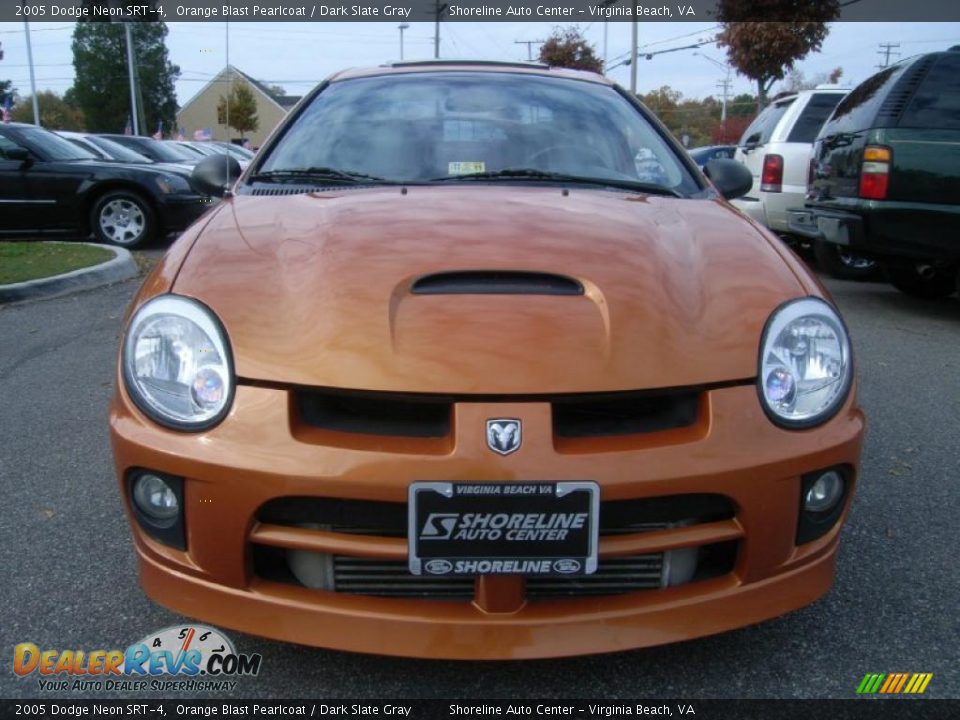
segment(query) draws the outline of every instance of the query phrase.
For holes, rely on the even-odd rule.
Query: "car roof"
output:
[[[538,63],[481,60],[464,60],[434,59],[391,63],[373,67],[364,67],[350,68],[337,72],[328,78],[329,82],[366,77],[416,73],[459,72],[527,74],[548,77],[559,77],[590,82],[598,84],[613,85],[612,81],[597,73],[586,71],[555,67]]]

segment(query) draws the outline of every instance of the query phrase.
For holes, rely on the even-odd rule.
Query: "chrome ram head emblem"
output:
[[[498,454],[507,455],[519,449],[521,442],[521,421],[517,419],[498,418],[486,420],[487,442],[490,449]]]

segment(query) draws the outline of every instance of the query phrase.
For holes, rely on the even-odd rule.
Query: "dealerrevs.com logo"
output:
[[[259,674],[262,655],[237,653],[231,640],[221,631],[202,625],[169,627],[149,635],[122,651],[118,649],[71,650],[41,649],[34,643],[24,642],[14,647],[13,672],[24,678],[35,678],[41,691],[211,691],[233,691],[239,683],[234,678]]]

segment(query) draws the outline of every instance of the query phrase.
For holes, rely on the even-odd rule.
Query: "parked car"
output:
[[[111,161],[142,165],[153,165],[158,168],[183,175],[188,177],[192,173],[193,165],[179,162],[157,162],[140,153],[103,136],[86,133],[70,131],[56,131],[57,134],[99,158],[106,161]]]
[[[75,145],[85,150],[99,159],[107,161],[113,161],[137,164],[152,164],[154,161],[139,153],[116,143],[109,139],[80,132],[59,130],[54,132]]]
[[[0,125],[0,236],[58,235],[69,236],[93,234],[97,240],[127,247],[137,247],[164,233],[179,231],[191,224],[211,206],[211,197],[195,191],[186,178],[172,172],[147,166],[105,162],[56,134],[32,125],[11,123]]]
[[[192,169],[201,158],[194,154],[182,148],[178,148],[171,143],[158,140],[150,137],[116,134],[100,135],[146,156],[157,163],[170,163],[184,165]]]
[[[737,147],[736,145],[712,145],[693,148],[688,151],[691,158],[692,158],[702,170],[710,160],[717,159],[734,159]]]
[[[228,150],[228,145],[210,142],[169,140],[170,142],[193,153],[199,157],[221,156],[228,155],[236,158],[244,171],[249,164],[249,158],[242,155],[236,155]]]
[[[216,157],[200,161],[194,179],[212,192],[233,189],[212,215],[182,236],[135,297],[123,335],[110,427],[120,490],[131,523],[143,587],[150,597],[184,614],[290,642],[376,653],[454,658],[523,658],[603,652],[684,640],[754,623],[811,603],[831,586],[841,527],[857,481],[864,418],[855,398],[850,342],[837,310],[803,263],[725,202],[750,187],[749,171],[730,159],[707,163],[712,186],[662,124],[629,93],[597,74],[523,63],[408,63],[339,73],[320,85],[284,121],[241,180]],[[662,167],[663,185],[642,180],[635,165],[645,149]]]
[[[782,237],[791,245],[799,241],[789,228],[787,210],[802,205],[806,193],[812,144],[824,122],[849,90],[832,85],[820,85],[816,89],[778,98],[765,108],[743,133],[734,157],[750,169],[754,179],[753,187],[747,195],[734,201],[734,205]],[[836,248],[811,238],[814,253],[823,269],[839,277],[859,278],[872,276],[877,271],[872,261],[851,254],[837,253]]]
[[[842,251],[853,252],[879,260],[890,282],[904,293],[924,297],[946,297],[956,289],[960,264],[960,56],[959,45],[948,51],[931,53],[906,59],[871,76],[844,99],[821,131],[814,150],[813,179],[805,204],[806,210],[792,214],[794,232],[803,232]]]

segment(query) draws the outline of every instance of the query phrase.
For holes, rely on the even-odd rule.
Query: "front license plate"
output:
[[[473,575],[496,574],[551,575],[583,575],[595,572],[597,565],[599,500],[599,486],[592,481],[551,483],[451,483],[419,482],[409,486],[409,571],[415,575]]]

